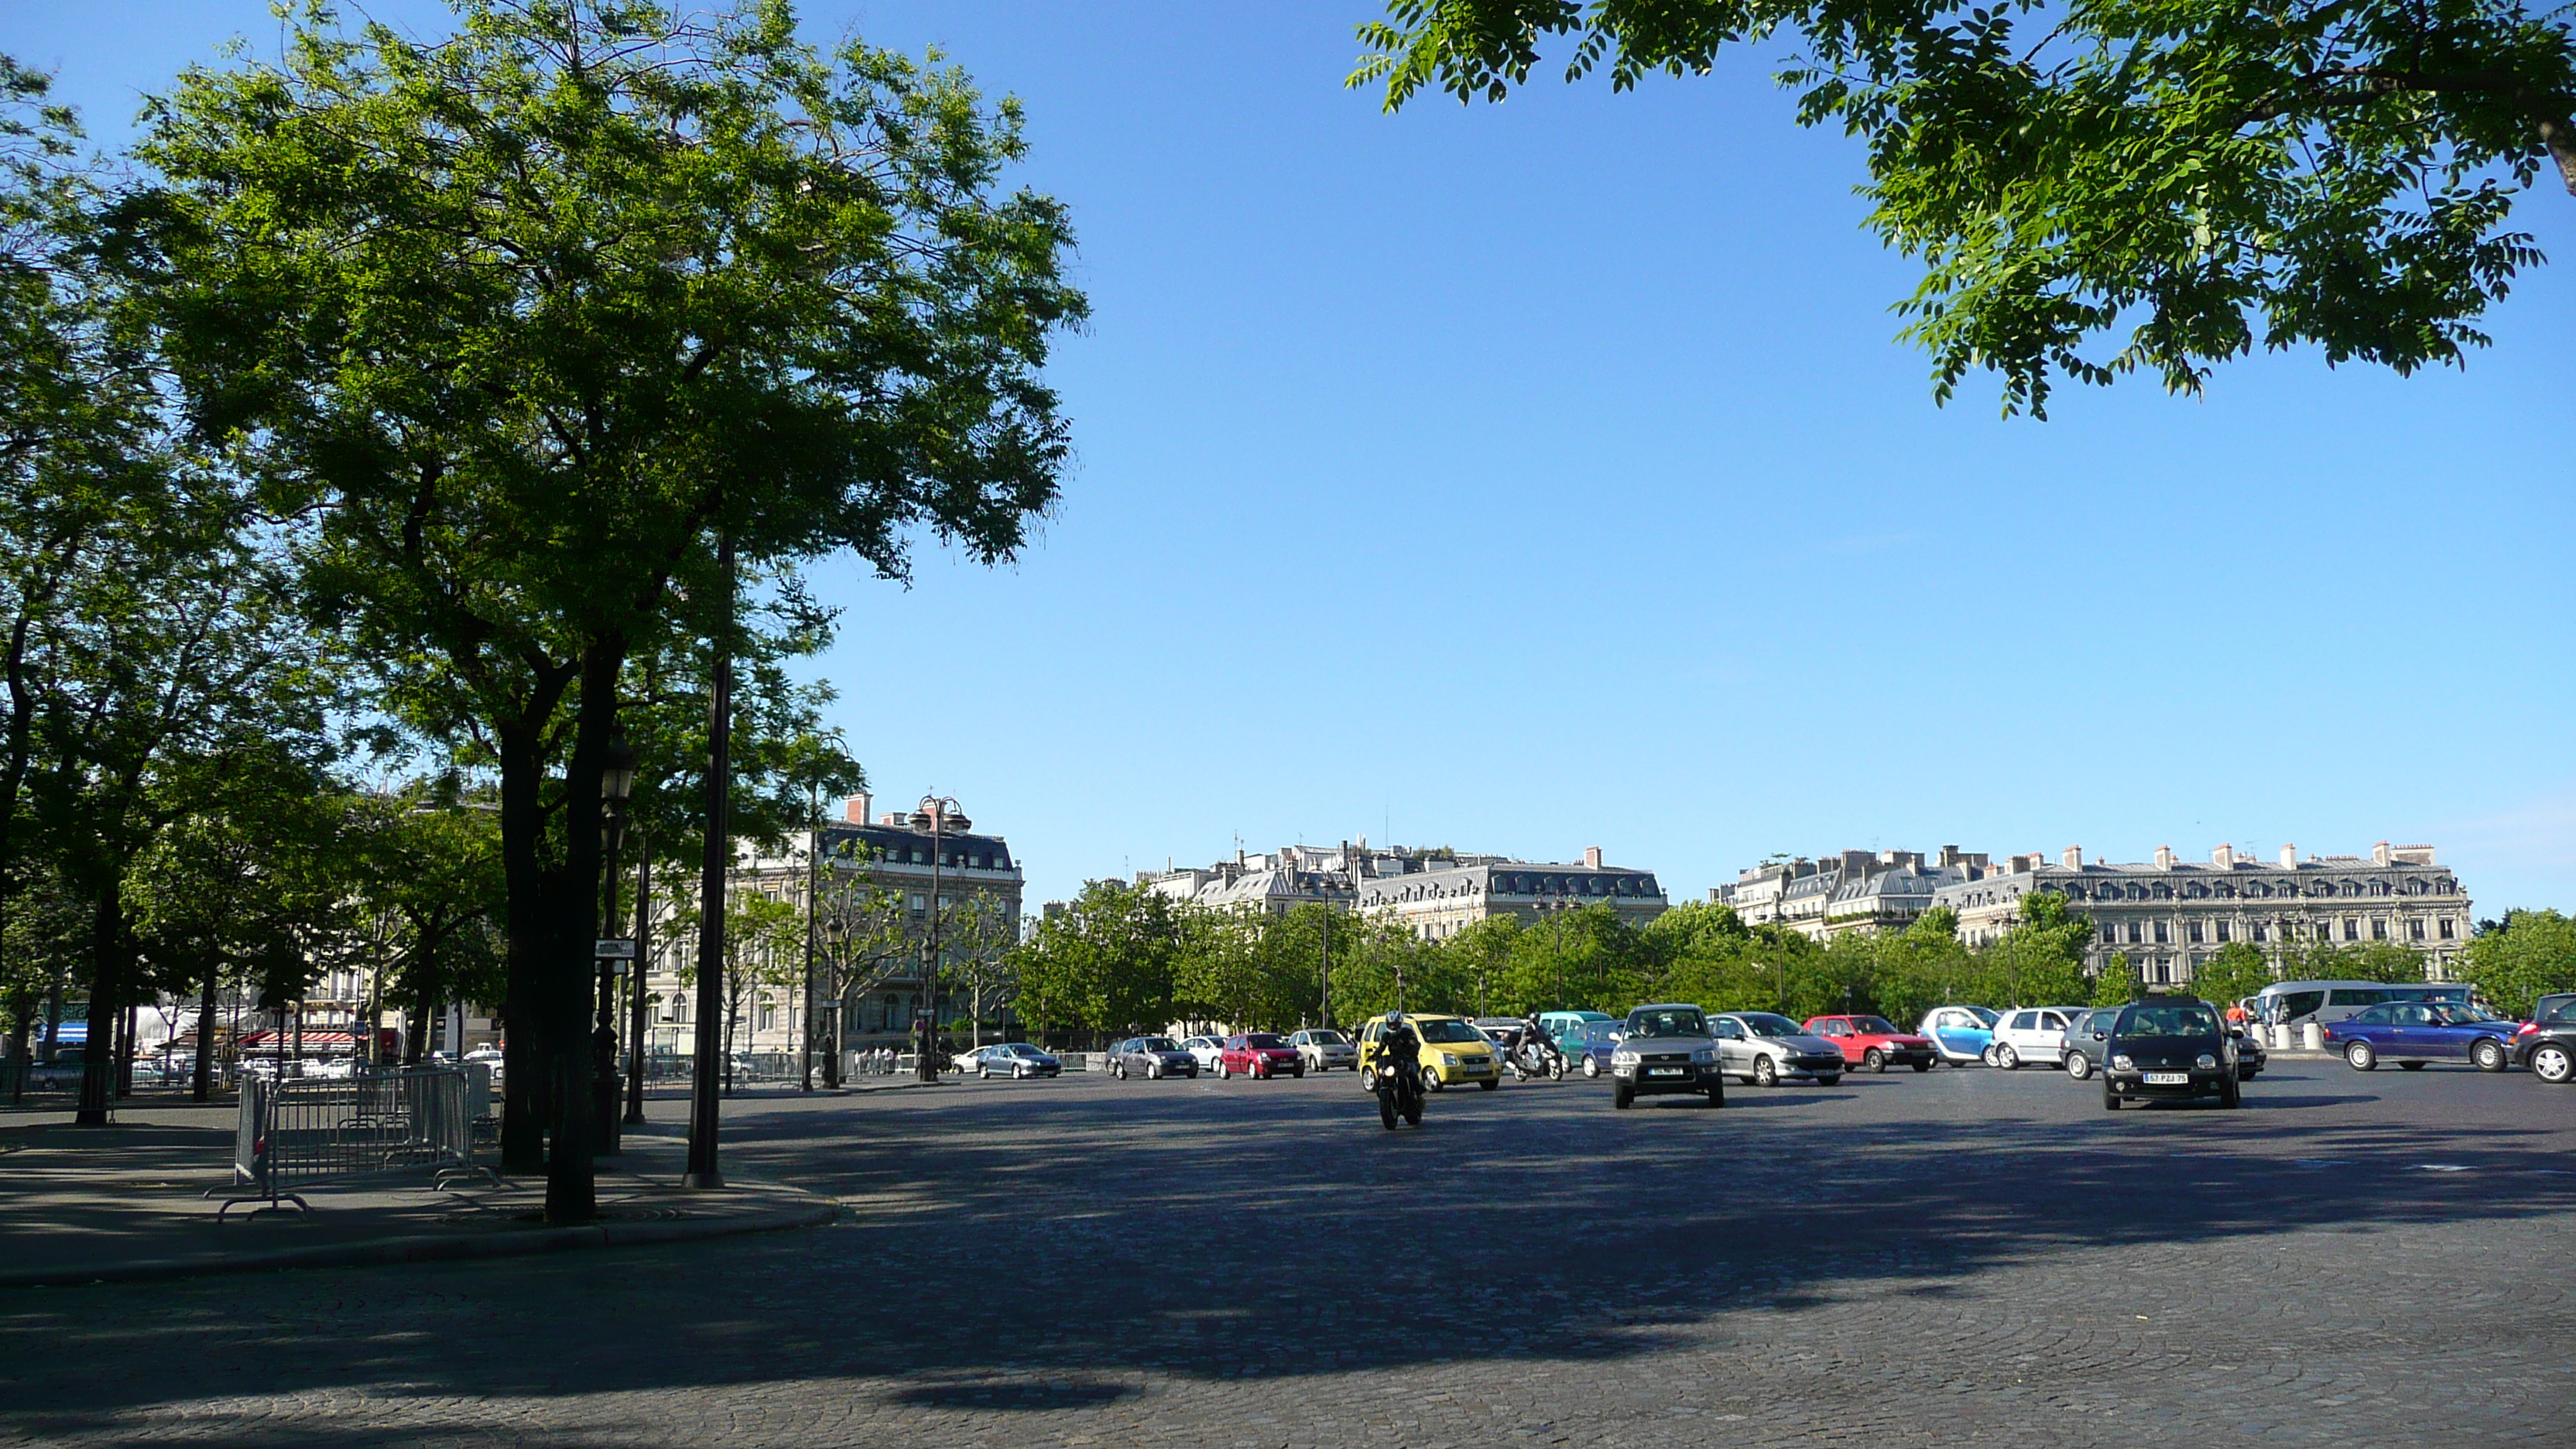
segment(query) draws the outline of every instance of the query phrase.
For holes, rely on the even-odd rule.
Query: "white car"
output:
[[[1017,1079],[1060,1075],[1062,1068],[1060,1059],[1027,1043],[1005,1043],[987,1046],[958,1057],[953,1064],[961,1074],[972,1073],[980,1079],[988,1079],[997,1075]]]
[[[2067,1050],[2065,1036],[2068,1021],[2084,1008],[2062,1006],[2018,1009],[2004,1013],[1995,1025],[1986,1055],[1990,1065],[2009,1070],[2028,1062],[2064,1069]]]
[[[1291,1046],[1295,1048],[1306,1069],[1320,1073],[1339,1066],[1356,1071],[1358,1064],[1357,1048],[1339,1031],[1326,1028],[1310,1028],[1293,1033],[1288,1039]]]
[[[1223,1049],[1222,1038],[1207,1036],[1194,1036],[1184,1039],[1179,1046],[1191,1055],[1201,1073],[1212,1074],[1216,1072]]]

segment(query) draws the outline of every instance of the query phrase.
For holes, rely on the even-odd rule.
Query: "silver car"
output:
[[[1310,1071],[1321,1072],[1337,1068],[1358,1069],[1358,1049],[1339,1031],[1327,1028],[1311,1028],[1289,1035],[1288,1042],[1296,1050],[1304,1066]]]
[[[1737,1012],[1718,1015],[1709,1021],[1724,1074],[1767,1088],[1785,1081],[1811,1081],[1828,1085],[1838,1082],[1848,1066],[1837,1044],[1806,1032],[1801,1024],[1774,1012]]]

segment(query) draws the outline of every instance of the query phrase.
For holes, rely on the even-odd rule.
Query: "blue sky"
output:
[[[2569,754],[2576,517],[2565,396],[2576,347],[2576,198],[2536,191],[2516,216],[2561,263],[2526,276],[2467,369],[2405,379],[2289,353],[2225,367],[2203,400],[2170,399],[2149,383],[2060,392],[2049,423],[1999,419],[1984,380],[1936,409],[1923,356],[1891,340],[1915,272],[1862,231],[1855,144],[1793,127],[1757,53],[1715,76],[1621,95],[1546,81],[1495,107],[1426,102],[1393,119],[1342,86],[1370,2],[808,4],[809,29],[914,51],[931,44],[1028,108],[1034,153],[1020,178],[1070,205],[1096,320],[1057,353],[1079,461],[1039,547],[998,573],[929,554],[908,592],[827,567],[845,634],[820,670],[842,690],[836,718],[887,800],[937,787],[1015,843],[1036,902],[1097,876],[1349,835],[1566,860],[1592,844],[1693,897],[1765,854],[1865,847],[2149,856],[2156,846],[2363,853],[2377,840],[2436,843],[2486,916],[2509,906],[2576,907],[2576,762]],[[138,97],[233,33],[276,44],[262,3],[93,1],[0,17],[0,48],[55,71],[102,141],[121,139]],[[380,4],[384,18],[434,27],[435,5]]]

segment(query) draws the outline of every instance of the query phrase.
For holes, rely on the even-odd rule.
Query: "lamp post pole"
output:
[[[803,996],[800,1072],[800,1092],[813,1092],[813,1064],[816,1030],[815,968],[816,964],[816,914],[819,901],[819,860],[821,849],[821,821],[819,801],[814,791],[809,788],[808,876],[806,884],[803,953]]]
[[[601,1155],[621,1152],[616,1011],[617,962],[613,957],[597,960],[596,1022],[593,1034],[594,1152]],[[620,851],[635,773],[635,754],[621,732],[611,740],[601,791],[608,808],[600,931],[613,936],[619,922]],[[631,957],[624,964],[630,976],[638,965]]]
[[[718,568],[723,596],[719,603],[710,694],[710,740],[705,837],[701,871],[697,982],[698,1014],[685,1188],[719,1189],[724,1186],[717,1149],[720,1118],[717,1073],[723,993],[727,878],[732,856],[729,821],[731,700],[735,578],[733,541],[728,531],[718,535]]]
[[[639,836],[634,942],[636,952],[629,975],[628,1077],[623,1125],[644,1124],[644,1085],[648,1023],[648,1007],[645,979],[646,963],[651,959],[649,941],[651,876],[649,843]]]
[[[917,1079],[926,1083],[937,1081],[941,906],[940,892],[945,834],[952,830],[962,833],[971,830],[971,823],[953,797],[925,796],[908,820],[914,831],[927,833],[931,839],[931,881],[925,949],[924,996],[929,1018],[917,1060]]]

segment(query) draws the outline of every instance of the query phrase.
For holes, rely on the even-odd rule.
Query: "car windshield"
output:
[[[1665,1008],[1633,1013],[1629,1020],[1629,1031],[1632,1036],[1645,1038],[1706,1037],[1709,1033],[1704,1015],[1694,1008]]]
[[[1418,1021],[1416,1028],[1419,1037],[1425,1044],[1460,1044],[1486,1042],[1486,1038],[1466,1022],[1452,1018]]]
[[[1272,1033],[1253,1033],[1247,1035],[1245,1039],[1247,1047],[1259,1049],[1283,1049],[1287,1045],[1283,1037]]]
[[[1339,1032],[1330,1030],[1315,1030],[1308,1033],[1310,1043],[1320,1045],[1347,1045],[1347,1040]]]
[[[1140,1040],[1138,1046],[1141,1050],[1170,1052],[1180,1049],[1173,1040],[1167,1037],[1149,1037]]]
[[[2436,1003],[2427,1006],[2434,1025],[2467,1026],[2477,1025],[2502,1019],[2476,1008],[2462,1005]]]
[[[1855,1018],[1852,1023],[1855,1030],[1863,1034],[1897,1034],[1895,1027],[1884,1019],[1872,1016]]]
[[[2576,1021],[2576,996],[2542,998],[2536,1005],[2533,1020],[2537,1022],[2554,1023],[2566,1021]]]
[[[2170,1037],[2204,1037],[2217,1035],[2219,1030],[2216,1014],[2206,1005],[2195,1003],[2186,1005],[2132,1007],[2121,1019],[2118,1034],[2125,1037],[2165,1036]]]
[[[1032,1045],[1024,1044],[1014,1044],[1004,1049],[1012,1055],[1029,1058],[1036,1058],[1045,1055]]]
[[[1768,1038],[1775,1038],[1804,1035],[1804,1029],[1800,1024],[1778,1014],[1751,1012],[1739,1014],[1738,1019],[1755,1035]]]

